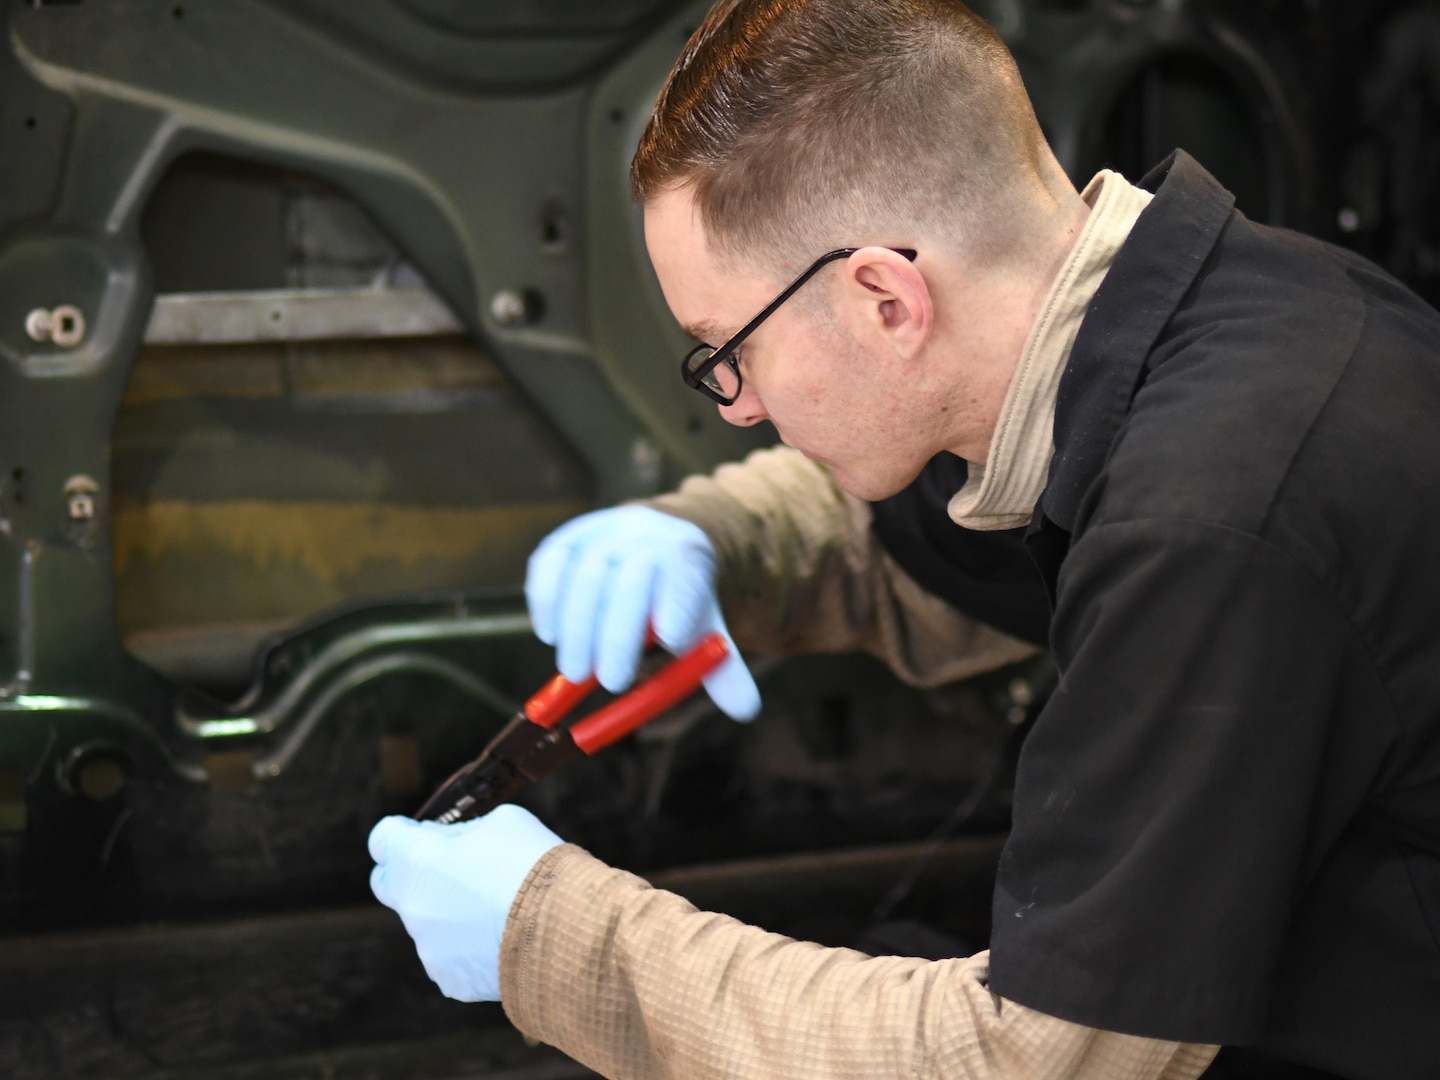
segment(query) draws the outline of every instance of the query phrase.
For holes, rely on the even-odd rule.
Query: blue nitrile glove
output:
[[[451,826],[392,815],[381,820],[370,833],[369,850],[377,865],[371,874],[371,888],[378,900],[398,912],[428,974],[446,996],[465,1002],[499,1000],[499,958],[503,932],[512,903],[531,869],[543,855],[563,841],[524,808],[505,803],[480,818]]]
[[[730,645],[730,656],[704,679],[704,686],[717,707],[736,720],[750,720],[760,711],[760,692],[725,626],[714,584],[715,552],[706,534],[695,524],[642,506],[624,506],[590,513],[570,521],[548,536],[530,557],[525,590],[535,634],[557,648],[557,668],[568,680],[580,682],[594,673],[605,688],[618,694],[632,683],[645,647],[648,624],[667,650],[678,655],[695,644],[704,634],[718,630]]]

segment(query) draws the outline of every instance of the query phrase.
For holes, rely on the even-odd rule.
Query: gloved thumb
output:
[[[371,830],[368,840],[368,850],[373,860],[379,865],[383,865],[396,855],[402,847],[411,842],[422,832],[421,824],[408,817],[393,815],[381,819]]]
[[[761,695],[756,683],[726,627],[717,602],[712,607],[708,620],[708,629],[720,632],[724,637],[729,648],[729,656],[703,679],[703,684],[707,693],[718,708],[736,721],[747,722],[754,719],[761,709]]]

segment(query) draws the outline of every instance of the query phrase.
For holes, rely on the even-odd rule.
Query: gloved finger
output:
[[[707,614],[714,603],[713,562],[706,552],[696,547],[683,559],[673,559],[659,571],[655,585],[655,594],[652,606],[652,620],[656,635],[667,650],[678,653],[694,645],[706,628],[705,623]]]
[[[584,517],[568,523],[549,535],[532,553],[527,563],[525,594],[535,635],[545,642],[554,646],[558,622],[558,607],[562,592],[562,585],[575,549],[575,540],[588,524]]]
[[[394,908],[391,882],[385,865],[377,865],[372,870],[370,877],[370,886],[373,894],[378,901],[387,906]]]
[[[596,673],[602,685],[611,692],[618,693],[628,688],[633,681],[646,645],[647,630],[651,615],[653,584],[656,572],[651,552],[642,550],[633,553],[613,571],[596,644]]]
[[[605,606],[609,593],[610,580],[615,570],[613,553],[609,546],[602,544],[578,553],[570,562],[569,571],[561,584],[562,594],[559,600],[558,630],[555,643],[557,667],[562,675],[573,682],[583,681],[594,672],[596,642],[605,618]]]
[[[566,589],[566,581],[572,571],[572,564],[584,550],[622,526],[624,509],[611,508],[584,514],[562,525],[546,537],[528,559],[525,592],[535,634],[548,644],[554,645]]]
[[[761,707],[761,696],[753,676],[723,625],[723,620],[719,620],[717,628],[723,633],[730,648],[730,655],[704,678],[703,684],[707,692],[718,708],[736,721],[747,722],[757,717]]]
[[[396,814],[381,819],[372,829],[369,835],[367,846],[372,859],[378,864],[385,865],[407,842],[413,842],[414,836],[419,831],[419,824],[411,819]]]

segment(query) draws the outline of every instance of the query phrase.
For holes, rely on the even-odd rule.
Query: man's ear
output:
[[[922,348],[933,330],[934,314],[932,298],[924,275],[907,256],[888,248],[871,246],[862,248],[849,257],[844,265],[843,287],[852,314],[857,314],[863,325],[883,335],[902,356],[914,355]]]

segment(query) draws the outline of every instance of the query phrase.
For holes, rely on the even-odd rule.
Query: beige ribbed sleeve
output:
[[[774,654],[865,651],[885,661],[900,678],[915,685],[934,687],[1034,655],[1037,649],[963,615],[916,584],[881,548],[873,532],[868,504],[841,491],[828,470],[791,449],[782,447],[754,452],[743,463],[721,466],[713,475],[690,477],[676,492],[645,503],[701,526],[716,547],[721,597],[728,627],[741,649]]]
[[[791,940],[694,907],[683,899],[600,862],[572,845],[549,852],[532,871],[512,908],[501,949],[501,992],[506,1012],[519,1031],[559,1048],[603,1075],[620,1080],[663,1077],[690,1080],[949,1078],[1032,1080],[1190,1080],[1206,1069],[1217,1048],[1165,1042],[1088,1029],[995,997],[986,986],[988,954],[943,961],[874,956]]]

